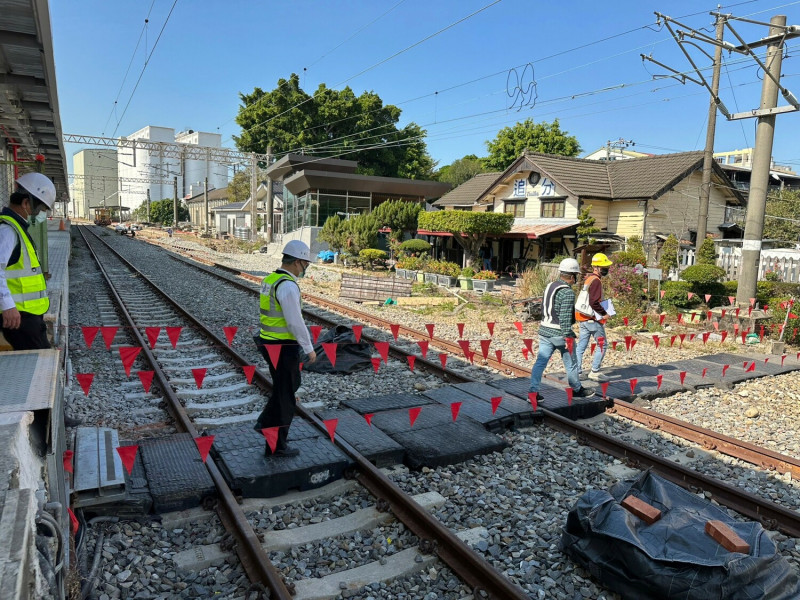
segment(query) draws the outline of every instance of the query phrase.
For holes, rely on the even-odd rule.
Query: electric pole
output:
[[[178,221],[178,177],[176,176],[173,181],[173,228],[177,229]]]
[[[267,187],[266,200],[266,216],[267,244],[271,243],[272,237],[274,202],[272,183],[272,179],[268,175],[266,183]],[[267,151],[267,167],[268,169],[272,158],[271,146],[268,146]]]
[[[699,209],[696,242],[696,251],[699,252],[700,247],[706,237],[708,216],[711,188],[711,180],[713,169],[713,158],[716,122],[717,104],[715,100],[718,96],[722,53],[722,44],[724,32],[724,19],[719,13],[716,17],[716,34],[715,39],[719,43],[715,46],[711,87],[711,97],[709,103],[701,188],[699,196]]]
[[[209,211],[208,188],[208,177],[205,177],[204,182],[204,215],[205,233],[207,237],[210,231],[209,226]]]
[[[148,186],[146,190],[146,220],[149,224],[150,222],[150,201],[151,203],[150,194],[150,187]]]
[[[251,154],[251,193],[250,198],[251,204],[250,208],[251,222],[251,240],[256,241],[258,233],[257,224],[257,212],[256,208],[257,202],[258,172],[257,174],[258,166],[257,160],[255,154]]]

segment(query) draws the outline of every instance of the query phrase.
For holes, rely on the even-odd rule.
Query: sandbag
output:
[[[304,371],[319,373],[349,374],[372,366],[370,345],[363,341],[356,343],[355,334],[351,328],[340,325],[321,333],[314,348],[318,359],[313,363],[305,362],[303,367]],[[323,348],[322,343],[337,343],[335,366],[333,366]]]
[[[785,558],[777,553],[775,545],[759,523],[732,520],[727,513],[709,502],[646,470],[638,479],[618,483],[608,491],[592,490],[582,495],[568,515],[566,526],[562,530],[561,549],[606,587],[631,600],[646,598],[677,600],[795,600],[800,597],[800,583],[794,570]],[[729,552],[704,532],[707,520],[721,520],[751,546],[749,554]],[[661,519],[649,525],[619,505],[630,494],[662,511]]]

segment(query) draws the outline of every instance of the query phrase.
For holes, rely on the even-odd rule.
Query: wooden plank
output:
[[[386,298],[407,297],[411,295],[411,281],[392,277],[382,277],[360,276],[349,274],[343,274],[340,294],[340,298],[350,299],[356,301],[385,300]]]

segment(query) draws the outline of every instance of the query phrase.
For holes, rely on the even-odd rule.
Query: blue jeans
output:
[[[582,372],[582,362],[583,356],[587,348],[591,337],[594,336],[595,341],[599,338],[605,338],[603,346],[598,343],[592,358],[592,371],[599,371],[608,343],[605,330],[604,325],[594,320],[579,322],[579,338],[577,346],[577,368],[579,373]]]
[[[551,357],[556,350],[559,350],[564,364],[569,384],[574,391],[581,390],[581,384],[578,375],[577,365],[571,353],[567,351],[566,343],[564,337],[549,337],[539,336],[539,345],[537,358],[532,368],[529,392],[538,392],[539,390],[543,373]]]

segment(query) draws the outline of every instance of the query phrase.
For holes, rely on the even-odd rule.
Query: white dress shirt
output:
[[[282,309],[289,330],[296,339],[306,354],[310,354],[314,350],[309,333],[302,316],[300,290],[295,277],[290,273],[282,268],[275,271],[288,275],[292,278],[294,285],[282,284],[277,288],[276,294],[276,298]]]
[[[4,311],[16,306],[7,285],[5,268],[7,267],[9,259],[18,241],[17,235],[10,225],[4,223],[0,225],[0,311]]]

